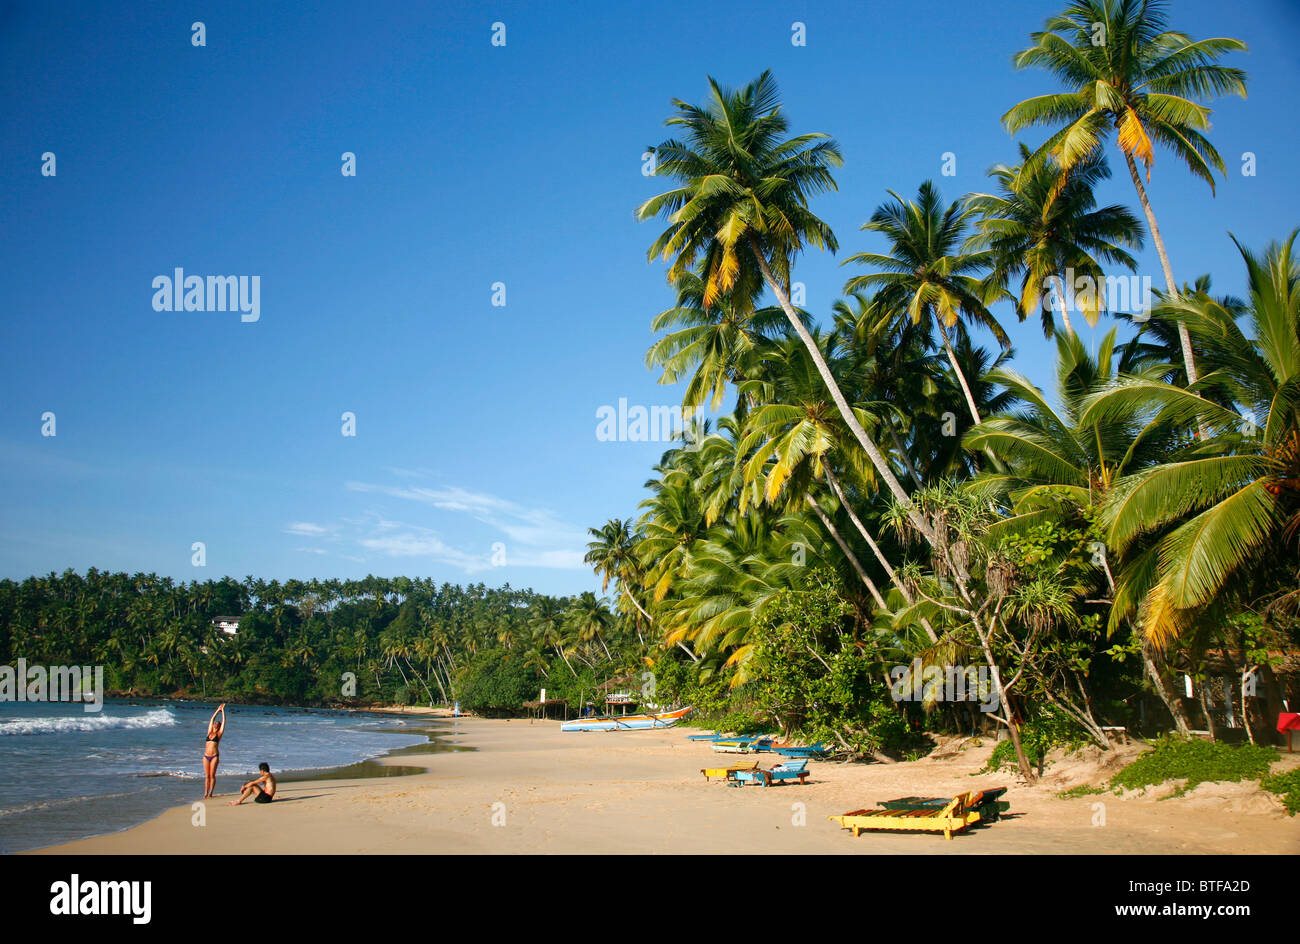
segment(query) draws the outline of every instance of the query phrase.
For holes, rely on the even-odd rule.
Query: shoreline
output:
[[[1106,775],[1130,754],[1119,752],[1098,765],[1094,759],[1062,760],[1050,766],[1042,783],[1019,787],[1011,773],[979,773],[993,747],[954,742],[924,759],[894,764],[814,763],[809,784],[737,788],[703,780],[699,769],[719,762],[708,746],[686,740],[686,727],[641,732],[565,733],[551,720],[461,718],[439,736],[454,749],[419,757],[423,772],[411,776],[283,781],[275,804],[228,807],[229,794],[206,807],[202,828],[190,806],[175,807],[127,830],[33,850],[27,854],[158,854],[601,853],[1087,854],[1300,853],[1300,819],[1290,818],[1254,784],[1204,784],[1180,799],[1160,800],[1168,789],[1121,796],[1104,793],[1063,800],[1056,795],[1073,778]],[[1006,785],[1012,814],[1002,821],[958,835],[950,842],[929,834],[869,833],[855,840],[825,817],[901,795],[943,795]],[[411,764],[413,755],[378,758],[382,766]],[[777,761],[769,755],[755,755],[765,767]]]
[[[388,714],[425,714],[442,717],[454,717],[454,708],[419,705],[404,706],[387,704],[367,705],[351,705],[336,703],[304,704],[269,701],[234,701],[228,696],[184,695],[148,695],[113,690],[104,692],[103,701],[113,700],[129,702],[189,703],[215,707],[223,702],[230,705],[263,708],[279,708],[288,710],[319,711],[370,712]],[[468,712],[462,711],[460,717],[473,716]]]
[[[233,706],[326,716],[341,713],[352,717],[357,726],[385,725],[386,729],[408,740],[397,746],[377,743],[363,752],[347,752],[335,762],[324,765],[286,767],[276,771],[280,784],[310,783],[344,779],[359,780],[413,776],[428,771],[422,756],[464,749],[445,744],[440,737],[446,729],[440,709],[382,706],[377,709],[333,709],[305,706],[238,705]],[[56,843],[89,841],[132,830],[175,808],[184,795],[185,784],[202,786],[202,782],[171,773],[125,773],[128,783],[137,782],[132,778],[143,778],[146,783],[157,777],[168,786],[150,802],[138,803],[116,815],[102,810],[97,818],[93,810],[83,825],[68,828],[64,835],[81,833],[80,837]],[[204,703],[189,698],[119,698],[105,698],[104,705],[121,705],[173,711],[185,707],[204,707]],[[42,842],[39,828],[24,827],[31,833],[22,838],[8,837],[20,847],[4,850],[5,855],[29,854],[49,845],[49,838]],[[220,772],[217,788],[230,787],[247,778],[247,772],[231,768]],[[75,801],[101,803],[118,793],[51,800],[55,806],[75,805]],[[410,727],[393,727],[393,720],[400,715],[408,715]],[[448,708],[444,717],[452,716]],[[397,721],[398,726],[409,722]]]

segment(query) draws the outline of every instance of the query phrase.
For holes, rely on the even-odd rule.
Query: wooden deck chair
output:
[[[951,839],[953,832],[962,831],[973,822],[978,821],[978,813],[967,810],[973,798],[971,794],[967,793],[953,798],[940,810],[922,808],[907,810],[863,809],[828,818],[851,830],[856,838],[865,830],[883,830],[943,832],[946,839]]]
[[[984,790],[971,792],[967,807],[968,821],[972,825],[976,822],[987,824],[998,821],[1002,813],[1010,809],[1010,803],[999,798],[1006,793],[1007,788],[993,788]],[[887,810],[912,810],[926,808],[938,810],[947,805],[952,797],[932,797],[910,796],[878,802],[877,807]],[[978,820],[970,818],[978,815]]]

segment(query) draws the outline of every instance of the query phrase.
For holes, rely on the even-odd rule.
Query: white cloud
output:
[[[531,546],[582,545],[587,540],[586,530],[562,522],[548,509],[529,509],[500,497],[455,486],[437,489],[420,487],[376,485],[358,482],[347,482],[347,488],[352,491],[383,494],[387,496],[429,505],[442,510],[464,513],[499,530],[514,542]]]
[[[333,533],[336,529],[319,525],[309,522],[291,522],[284,529],[284,533],[300,536],[317,537],[327,536]]]
[[[467,516],[500,532],[505,549],[505,566],[584,570],[583,556],[587,537],[586,530],[565,523],[547,509],[528,508],[501,497],[456,486],[434,488],[408,485],[389,485],[350,481],[345,484],[349,491],[383,496],[446,512]],[[441,532],[422,525],[393,520],[373,512],[362,519],[344,519],[351,534],[344,537],[360,548],[392,557],[416,558],[450,565],[471,574],[494,568],[492,548],[466,550],[445,541]],[[389,469],[396,477],[425,477],[424,471]],[[322,528],[319,534],[334,536],[337,529]]]

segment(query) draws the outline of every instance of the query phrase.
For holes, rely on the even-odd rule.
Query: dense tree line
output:
[[[624,634],[605,604],[591,593],[558,599],[511,587],[460,586],[404,577],[351,580],[266,581],[254,578],[182,583],[153,574],[104,573],[93,569],[84,575],[73,572],[0,582],[0,662],[57,665],[103,664],[109,691],[146,696],[185,696],[289,704],[448,704],[463,699],[466,707],[518,711],[523,700],[536,699],[541,685],[575,703],[636,657],[625,649],[636,634]],[[240,618],[236,635],[224,634],[212,621],[231,616]],[[503,678],[515,694],[502,702]]]

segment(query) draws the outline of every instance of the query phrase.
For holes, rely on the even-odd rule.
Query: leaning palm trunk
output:
[[[680,648],[697,664],[700,662],[700,657],[695,654],[690,648],[685,645],[682,641],[679,641],[675,644]]]
[[[774,276],[755,235],[750,233],[750,244],[761,270],[765,283],[774,294],[792,326],[808,351],[834,402],[846,423],[897,501],[904,507],[913,526],[930,540],[934,540],[933,530],[913,506],[908,495],[901,485],[879,448],[862,427],[834,378],[814,339],[794,310],[789,298]]]
[[[633,595],[623,586],[623,591],[639,612],[644,616],[648,623],[653,625],[654,621],[648,612],[638,603]],[[675,644],[684,651],[697,665],[700,661],[700,657],[698,656],[682,642],[680,640]],[[638,635],[640,639],[640,634],[638,629]]]
[[[450,700],[448,699],[446,690],[435,665],[430,665],[427,670],[439,688],[443,700],[443,704],[448,704]]]
[[[900,454],[900,459],[912,481],[918,489],[925,487],[910,456],[890,417],[886,416],[885,421],[896,451]]]
[[[1157,665],[1148,644],[1144,642],[1142,654],[1146,671],[1158,695],[1170,713],[1179,734],[1184,737],[1190,737],[1190,726],[1184,709],[1176,694],[1170,690],[1168,680]]]
[[[992,652],[991,641],[992,626],[986,631],[978,614],[972,614],[972,623],[980,641],[982,653],[989,668],[994,689],[1005,717],[998,719],[1006,724],[1017,758],[1017,763],[1021,774],[1026,782],[1032,782],[1035,778],[1032,766],[1029,762],[1020,739],[1019,723],[1014,714],[1003,683],[1000,669]]]
[[[571,673],[575,679],[577,678],[577,674],[567,657],[561,646],[557,645],[553,647],[558,654],[560,654],[566,666],[570,668]]]
[[[407,665],[412,671],[412,677],[418,681],[425,690],[429,703],[433,703],[432,691],[428,684],[427,679],[420,675],[407,657]]]
[[[978,426],[982,421],[981,417],[974,399],[967,379],[958,361],[945,327],[940,320],[939,325],[944,348],[964,395],[969,411],[974,423]]]
[[[839,501],[895,587],[909,606],[914,603],[914,598],[887,559],[870,533],[853,510],[842,490],[828,463],[823,463],[824,472],[828,483]],[[919,620],[933,644],[939,638],[926,617]]]
[[[639,603],[625,585],[620,580],[620,587],[623,591],[625,595],[637,610],[649,623],[653,624],[653,619],[650,615]]]
[[[958,361],[954,350],[951,344],[946,328],[940,319],[939,325],[945,351],[961,388],[971,416],[975,425],[979,425],[982,420],[967,379]],[[1002,470],[1004,466],[990,447],[986,446],[983,451],[992,464],[992,468]]]
[[[868,575],[857,557],[845,541],[828,515],[809,493],[805,493],[805,499],[831,535],[861,580],[867,587],[878,606],[882,609],[886,608],[886,602],[877,587]]]

